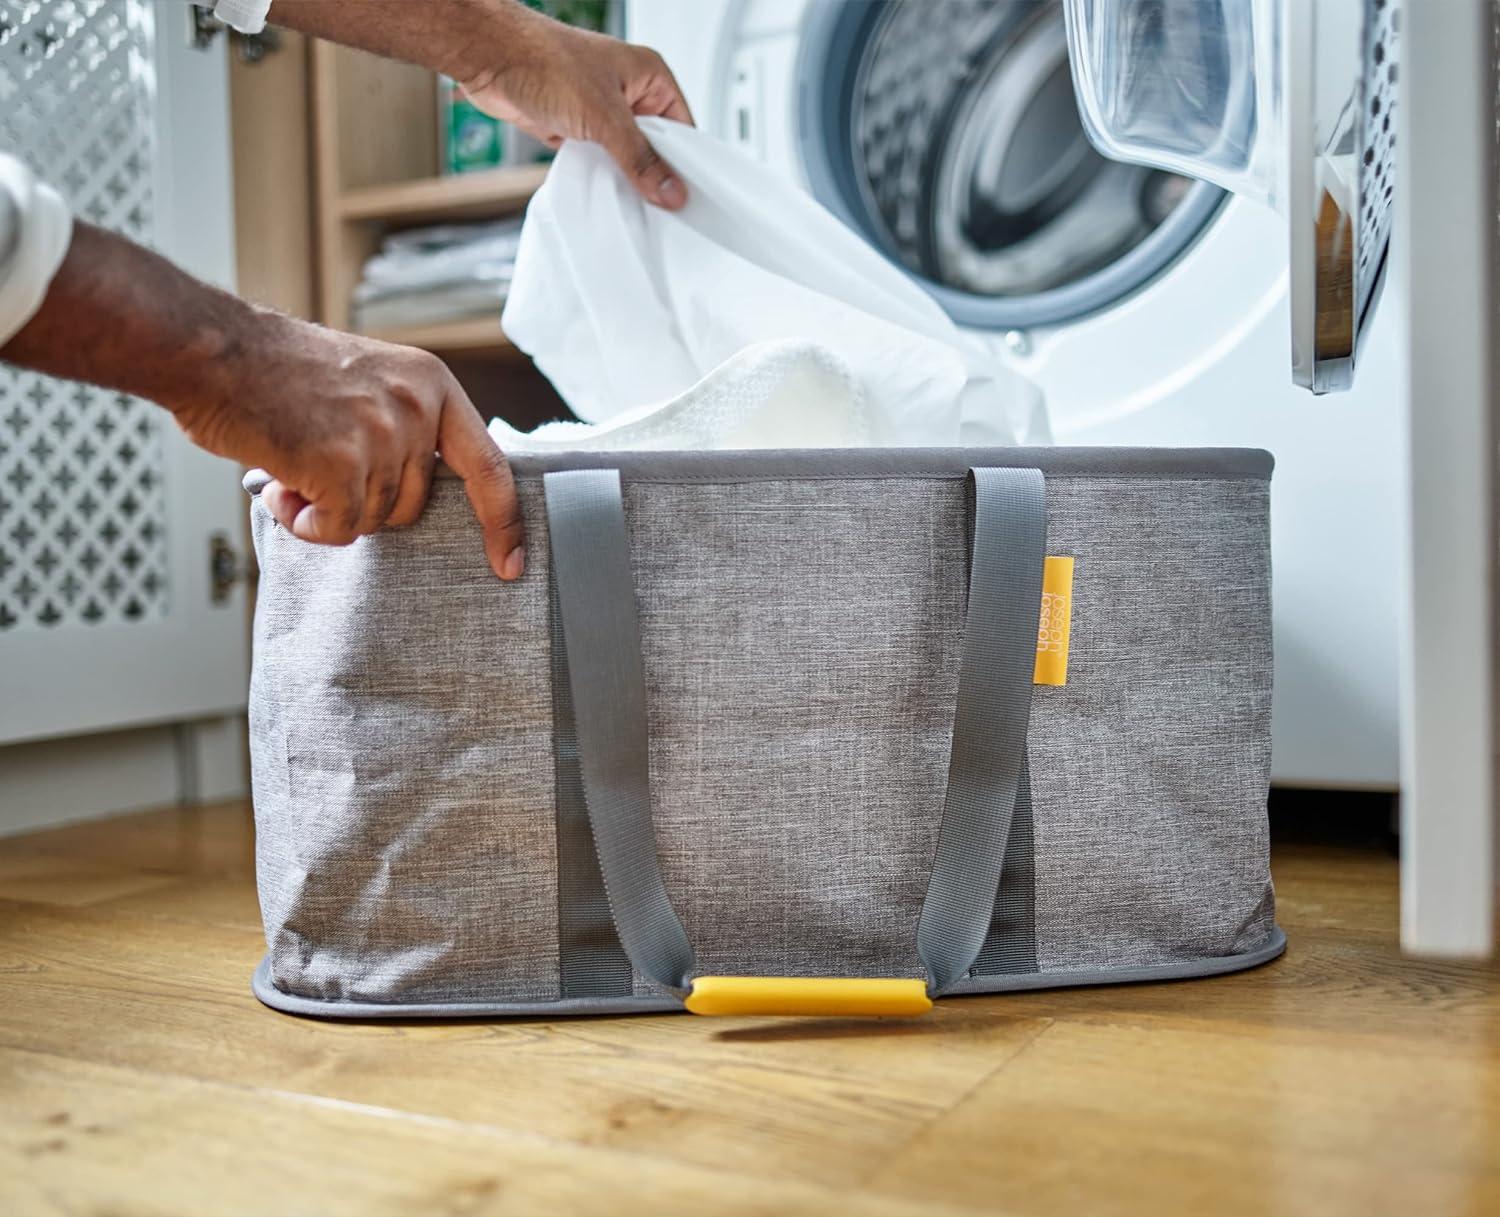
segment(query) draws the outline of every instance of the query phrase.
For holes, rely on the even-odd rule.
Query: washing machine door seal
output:
[[[962,325],[1003,331],[1058,324],[1107,309],[1151,282],[1187,251],[1218,212],[1225,193],[1210,185],[1104,160],[1088,144],[1074,108],[1060,5],[1032,0],[986,0],[945,10],[917,0],[833,0],[808,6],[794,72],[800,159],[812,193],[913,277]]]

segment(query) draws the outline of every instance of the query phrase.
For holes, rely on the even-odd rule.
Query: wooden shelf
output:
[[[512,355],[520,360],[525,356],[504,335],[497,317],[479,317],[450,322],[367,331],[366,335],[384,341],[417,347],[439,354],[473,354]]]
[[[433,176],[442,162],[436,77],[424,70],[311,38],[308,43],[306,95],[311,121],[309,158],[313,174],[311,243],[317,270],[310,286],[314,317],[331,328],[352,330],[351,303],[366,261],[378,251],[387,231],[432,224],[495,219],[520,212],[546,177],[547,165],[518,166],[444,177]],[[486,417],[500,413],[521,430],[569,413],[542,373],[502,334],[498,305],[486,316],[435,324],[370,329],[374,337],[431,351],[445,360]]]
[[[546,176],[548,165],[509,167],[345,190],[338,203],[339,215],[345,220],[414,224],[492,218],[521,210]]]

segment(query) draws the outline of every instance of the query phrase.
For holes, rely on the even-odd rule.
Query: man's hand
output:
[[[81,222],[41,309],[0,352],[0,358],[44,373],[88,381],[153,400],[169,408],[196,444],[245,464],[266,468],[275,480],[264,492],[266,504],[283,524],[305,540],[339,545],[388,525],[412,524],[425,504],[437,455],[461,475],[480,524],[489,564],[502,579],[518,578],[524,566],[522,518],[509,468],[474,408],[445,365],[426,352],[332,331],[249,305],[190,277],[155,254]]]
[[[510,469],[471,402],[446,365],[429,353],[330,330],[272,313],[258,313],[228,361],[238,367],[222,370],[202,388],[169,405],[191,440],[205,449],[270,471],[275,479],[262,490],[262,501],[284,526],[304,541],[340,545],[388,526],[407,526],[417,522],[427,501],[437,453],[461,478],[481,526],[490,567],[503,579],[516,579],[524,570],[523,523]],[[234,386],[232,399],[207,390],[213,384]]]
[[[691,124],[691,114],[671,71],[654,51],[562,24],[513,0],[427,0],[423,3],[372,3],[367,0],[274,0],[269,16],[272,23],[424,66],[458,80],[477,106],[518,126],[556,148],[564,139],[581,139],[603,145],[647,200],[674,211],[688,199],[684,184],[635,126],[635,116],[661,116]]]
[[[565,139],[576,138],[602,145],[646,199],[672,211],[685,205],[687,195],[682,182],[635,125],[635,115],[662,116],[692,125],[692,117],[673,75],[656,51],[567,26],[525,10],[527,20],[519,21],[509,45],[497,48],[494,60],[481,65],[459,81],[476,106],[516,125],[555,148]]]

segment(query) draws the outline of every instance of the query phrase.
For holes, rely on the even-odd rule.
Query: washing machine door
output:
[[[1349,387],[1358,349],[1378,302],[1390,240],[1396,166],[1394,125],[1401,14],[1396,0],[1065,0],[1071,59],[1083,121],[1093,144],[1112,159],[1182,172],[1268,204],[1286,216],[1289,237],[1293,382],[1317,392]]]
[[[912,275],[963,325],[984,329],[1028,329],[1072,321],[1118,304],[1164,272],[1212,222],[1225,196],[1221,188],[1157,168],[1108,160],[1093,148],[1080,122],[1070,70],[1062,5],[1054,0],[823,0],[808,6],[795,70],[801,159],[810,188],[821,201]]]

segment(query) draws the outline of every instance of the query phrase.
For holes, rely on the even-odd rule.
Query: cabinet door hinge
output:
[[[210,574],[210,597],[213,604],[222,604],[228,601],[236,584],[249,579],[248,567],[226,533],[217,532],[211,535],[209,560]]]

